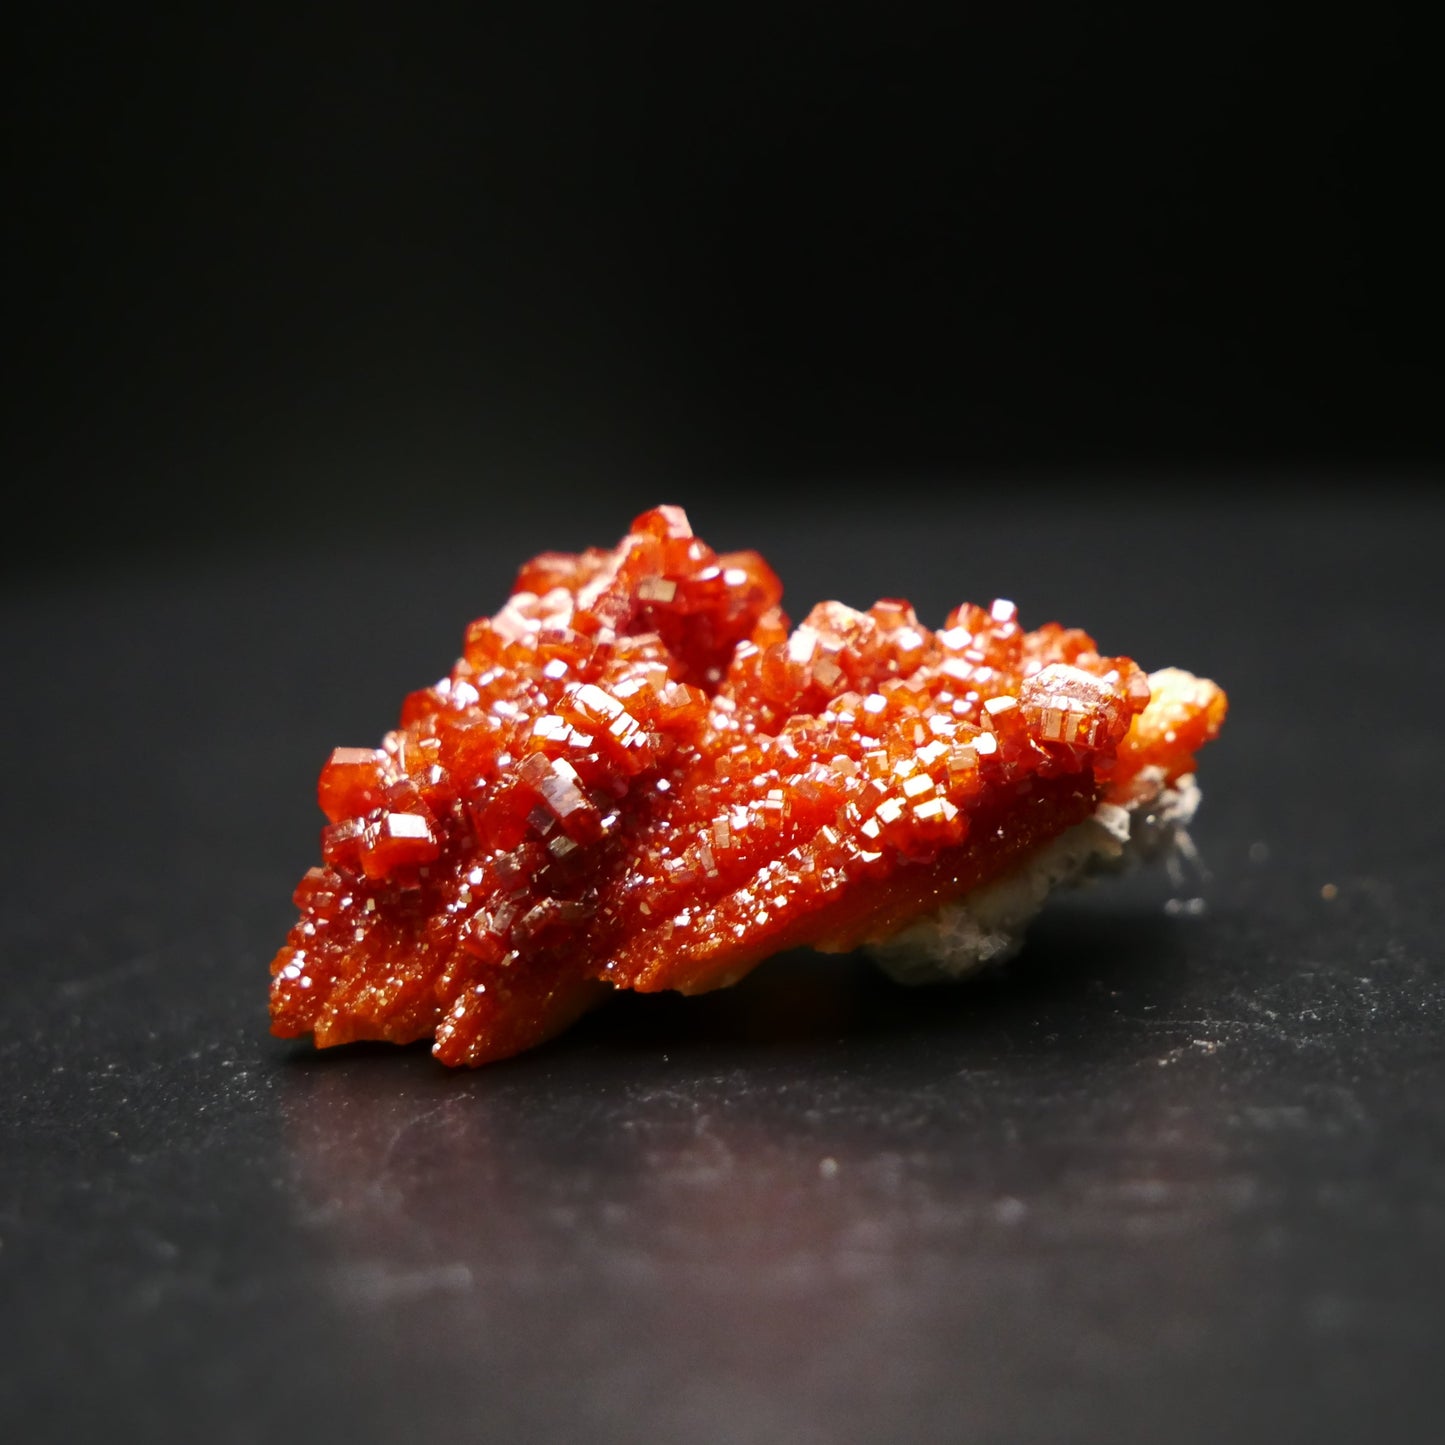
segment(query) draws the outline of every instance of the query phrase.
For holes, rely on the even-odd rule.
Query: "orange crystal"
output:
[[[703,991],[733,983],[773,952],[800,945],[838,951],[881,939],[1003,873],[1106,801],[1129,802],[1144,778],[1177,780],[1224,721],[1225,695],[1212,683],[1190,678],[1146,714],[1151,683],[1131,659],[1101,656],[1088,634],[1054,624],[1025,633],[1010,602],[959,606],[936,633],[920,625],[908,603],[885,599],[864,612],[826,601],[790,632],[777,578],[756,552],[717,555],[694,535],[678,507],[644,513],[615,550],[541,555],[522,568],[512,595],[497,616],[472,622],[451,675],[406,699],[399,726],[378,749],[337,748],[320,773],[323,860],[296,889],[301,916],[272,964],[271,1027],[284,1038],[311,1033],[319,1047],[372,1038],[404,1043],[430,1036],[443,1063],[473,1065],[515,1054],[557,1034],[612,989]]]

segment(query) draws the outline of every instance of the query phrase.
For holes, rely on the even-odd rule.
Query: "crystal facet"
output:
[[[735,982],[769,954],[802,944],[833,951],[881,941],[1013,868],[1101,807],[1118,809],[1193,772],[1193,753],[1220,730],[1226,698],[1215,684],[1172,669],[1148,679],[1131,659],[1101,656],[1089,635],[1053,624],[1025,633],[1012,602],[961,606],[933,633],[904,601],[882,600],[865,612],[825,601],[790,632],[776,576],[755,552],[718,555],[693,535],[681,509],[663,506],[638,518],[616,549],[538,556],[521,569],[513,594],[496,616],[473,621],[450,676],[410,696],[381,749],[337,748],[320,773],[323,866],[309,870],[294,896],[302,915],[272,965],[272,1030],[325,1046],[360,1039],[432,1039],[446,1064],[476,1064],[518,1053],[559,1032],[612,989],[703,991]]]

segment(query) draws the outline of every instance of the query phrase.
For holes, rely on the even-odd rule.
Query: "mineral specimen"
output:
[[[1193,754],[1219,731],[1227,702],[1216,685],[1170,669],[1149,678],[1128,658],[1101,656],[1088,634],[1054,624],[1026,633],[1011,602],[959,606],[934,633],[901,601],[881,600],[865,612],[824,601],[790,632],[777,578],[757,553],[714,554],[673,506],[644,513],[615,550],[541,555],[523,567],[505,607],[467,628],[463,655],[443,680],[406,698],[399,725],[377,749],[337,748],[320,773],[323,863],[307,872],[294,896],[302,915],[272,964],[272,1031],[327,1046],[369,1038],[403,1043],[431,1036],[443,1063],[474,1065],[512,1055],[557,1034],[613,989],[703,991],[732,984],[772,953],[804,944],[830,952],[868,946],[903,979],[946,974],[1007,951],[1048,884],[1121,857],[1129,841],[1166,847],[1193,808]]]

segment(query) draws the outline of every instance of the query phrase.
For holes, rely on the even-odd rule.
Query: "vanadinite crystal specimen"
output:
[[[412,694],[380,749],[337,748],[320,775],[323,865],[310,869],[294,895],[302,914],[272,965],[272,1030],[327,1046],[366,1038],[405,1043],[430,1036],[442,1062],[473,1065],[513,1055],[558,1033],[612,989],[702,991],[734,983],[770,954],[802,944],[833,952],[887,940],[990,882],[1015,874],[1081,824],[1156,800],[1193,771],[1193,754],[1222,724],[1225,696],[1215,685],[1171,670],[1150,679],[1128,658],[1101,657],[1089,635],[1053,624],[1025,633],[1010,602],[960,606],[937,633],[921,625],[906,602],[882,600],[864,613],[826,601],[790,632],[776,576],[755,552],[717,555],[693,534],[680,508],[645,513],[615,550],[541,555],[523,567],[505,607],[466,629],[464,656],[438,685]]]

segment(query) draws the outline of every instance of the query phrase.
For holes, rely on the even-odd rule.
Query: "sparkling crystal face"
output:
[[[694,535],[681,509],[661,507],[640,517],[615,550],[538,556],[521,569],[513,594],[498,614],[472,623],[451,675],[406,699],[399,726],[378,749],[337,748],[319,778],[323,864],[309,871],[295,894],[301,916],[272,965],[272,1026],[282,1037],[313,1033],[317,1044],[435,1037],[434,1052],[448,1064],[474,1064],[520,1052],[563,1029],[611,987],[700,991],[734,982],[770,953],[801,944],[840,950],[887,934],[1002,871],[1108,799],[1127,803],[1141,775],[1178,777],[1224,720],[1223,692],[1184,673],[1155,708],[1148,678],[1127,658],[1101,656],[1089,635],[1053,624],[1025,633],[1010,602],[958,607],[934,633],[902,601],[882,600],[864,613],[825,601],[790,632],[777,579],[757,553],[716,554]]]

